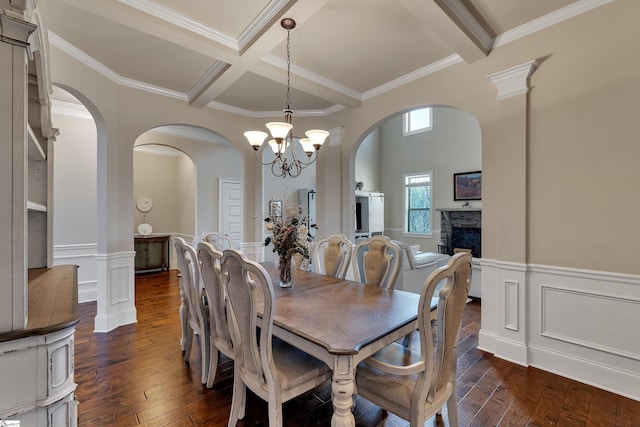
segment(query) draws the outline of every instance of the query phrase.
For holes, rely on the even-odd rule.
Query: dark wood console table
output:
[[[156,271],[165,271],[169,269],[170,261],[170,235],[154,235],[148,236],[134,235],[134,248],[136,253],[135,258],[135,274]]]

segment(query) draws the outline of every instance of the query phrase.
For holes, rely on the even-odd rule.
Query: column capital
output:
[[[28,47],[29,45],[28,39],[31,33],[36,30],[37,26],[36,25],[24,20],[23,16],[9,9],[5,9],[0,15],[0,41],[23,47]]]
[[[494,73],[487,76],[490,81],[498,87],[498,94],[497,99],[500,100],[508,98],[517,95],[527,93],[529,89],[528,80],[530,76],[538,66],[537,60],[530,60],[530,61],[510,68],[505,70]]]

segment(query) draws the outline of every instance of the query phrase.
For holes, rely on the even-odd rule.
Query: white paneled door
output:
[[[230,236],[234,243],[235,248],[240,248],[240,243],[242,240],[243,218],[243,204],[241,182],[232,180],[220,179],[219,182],[219,231]]]

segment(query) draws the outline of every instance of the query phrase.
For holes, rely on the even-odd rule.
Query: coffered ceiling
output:
[[[51,43],[118,83],[184,100],[195,108],[212,107],[256,117],[278,114],[284,108],[286,87],[286,32],[279,24],[283,17],[295,18],[298,26],[291,32],[292,106],[297,113],[326,114],[341,108],[358,106],[362,101],[413,79],[461,61],[472,63],[485,57],[497,46],[585,12],[612,0],[265,0],[45,0]]]

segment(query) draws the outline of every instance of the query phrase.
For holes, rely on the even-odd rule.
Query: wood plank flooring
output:
[[[180,347],[179,296],[177,273],[173,271],[136,277],[136,305],[138,312],[138,323],[121,327],[107,334],[93,333],[96,303],[80,304],[81,321],[76,332],[75,374],[80,426],[226,426],[231,402],[231,385],[232,363],[227,361],[218,376],[218,385],[211,390],[200,384],[200,347],[194,343],[195,353],[188,368],[183,362]],[[593,387],[533,368],[525,368],[494,357],[476,349],[480,322],[480,302],[467,304],[460,337],[457,390],[459,402],[458,409],[461,426],[604,426],[640,427],[640,403]],[[329,382],[307,394],[284,404],[284,425],[293,427],[304,426],[329,426],[332,412],[330,386]],[[392,415],[384,416],[380,408],[358,396],[354,413],[357,426],[408,426],[407,422]],[[248,392],[247,415],[238,426],[267,426],[266,404]],[[447,416],[430,419],[426,425],[448,426]]]

